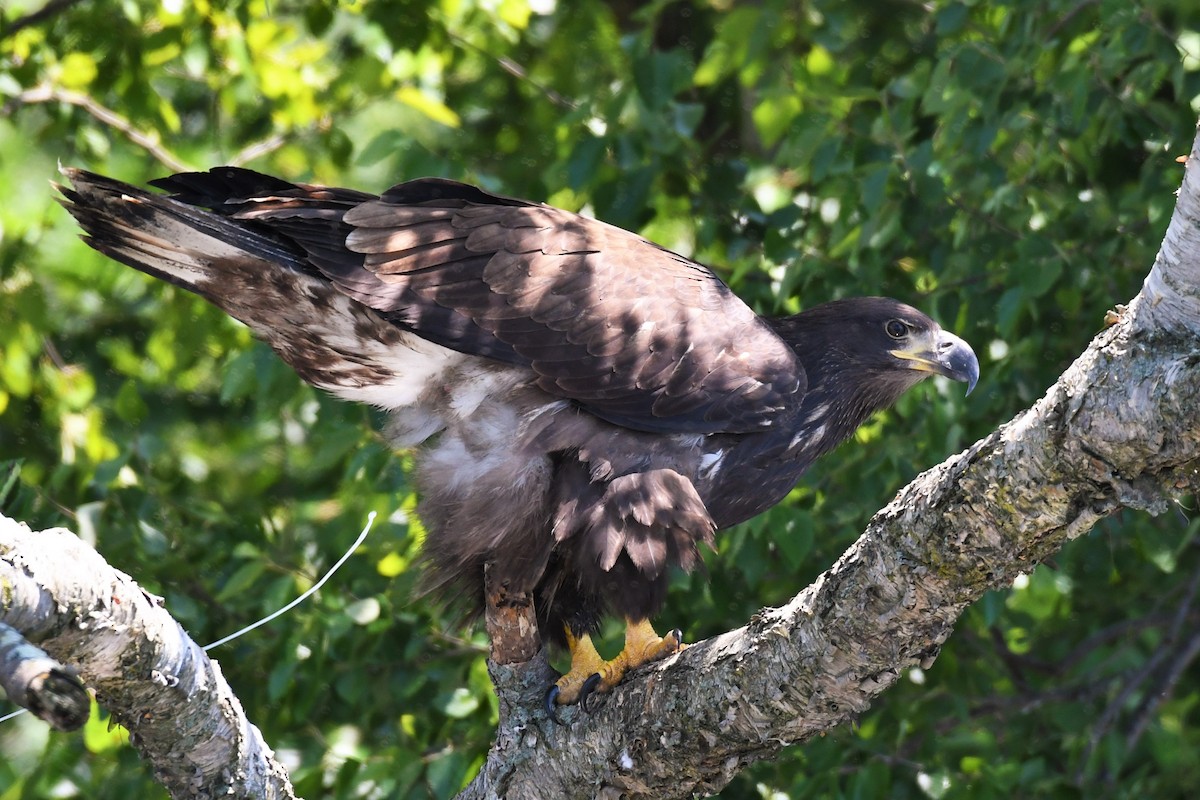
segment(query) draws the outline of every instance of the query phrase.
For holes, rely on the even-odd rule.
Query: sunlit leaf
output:
[[[400,88],[396,93],[397,99],[419,111],[432,120],[448,127],[457,128],[462,124],[458,115],[443,103],[415,87],[406,86]]]

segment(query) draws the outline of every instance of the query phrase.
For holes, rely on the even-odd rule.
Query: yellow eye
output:
[[[888,321],[885,325],[886,332],[892,339],[899,339],[904,337],[908,332],[908,325],[898,320],[894,319]]]

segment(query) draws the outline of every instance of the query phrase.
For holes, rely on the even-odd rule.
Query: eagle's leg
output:
[[[580,702],[585,711],[589,710],[587,703],[589,696],[595,692],[607,692],[620,683],[628,670],[673,654],[683,648],[682,634],[677,628],[661,638],[647,619],[637,620],[626,619],[625,646],[619,655],[608,661],[602,660],[588,634],[576,637],[567,626],[566,632],[568,647],[572,657],[570,670],[558,680],[547,695],[547,701],[551,714],[558,721],[552,706],[556,703],[562,705]]]

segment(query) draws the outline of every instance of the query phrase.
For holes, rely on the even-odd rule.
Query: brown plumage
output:
[[[410,180],[377,197],[351,190],[295,184],[242,169],[225,167],[155,181],[166,197],[79,170],[66,170],[65,205],[85,229],[88,243],[119,261],[195,292],[247,324],[307,381],[342,397],[389,409],[389,435],[397,447],[418,447],[417,475],[433,585],[464,585],[478,599],[485,562],[514,590],[534,591],[543,632],[553,639],[592,631],[604,612],[644,621],[662,605],[670,566],[690,570],[715,531],[746,519],[780,501],[814,459],[843,441],[865,419],[931,373],[975,383],[979,367],[969,347],[918,311],[893,299],[857,298],[822,305],[791,317],[768,319],[751,312],[709,269],[626,231],[564,211],[440,179]]]

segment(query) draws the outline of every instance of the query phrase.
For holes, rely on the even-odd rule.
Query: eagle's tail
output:
[[[225,167],[219,174],[183,174],[157,182],[176,194],[161,195],[79,169],[62,170],[70,186],[59,186],[65,207],[83,227],[87,244],[113,259],[195,293],[242,322],[267,343],[306,381],[343,398],[391,409],[415,406],[430,382],[464,357],[401,328],[370,308],[343,294],[308,261],[303,245],[244,215],[243,201],[253,203],[257,190],[272,194],[289,186],[301,194],[304,189],[246,171]],[[439,421],[418,414],[418,421],[399,420],[402,429],[412,429],[414,442],[439,430]],[[344,205],[354,201],[359,194],[344,192],[335,199]],[[260,178],[277,183],[271,187],[256,181]],[[232,193],[218,197],[223,187]]]
[[[258,262],[262,269],[285,269],[307,272],[300,248],[241,221],[81,169],[63,167],[62,172],[70,186],[56,185],[64,197],[60,201],[85,230],[85,241],[95,249],[120,262],[200,295],[235,316],[241,316],[222,302],[222,297],[229,297],[227,279],[231,271],[243,275],[249,262]]]

